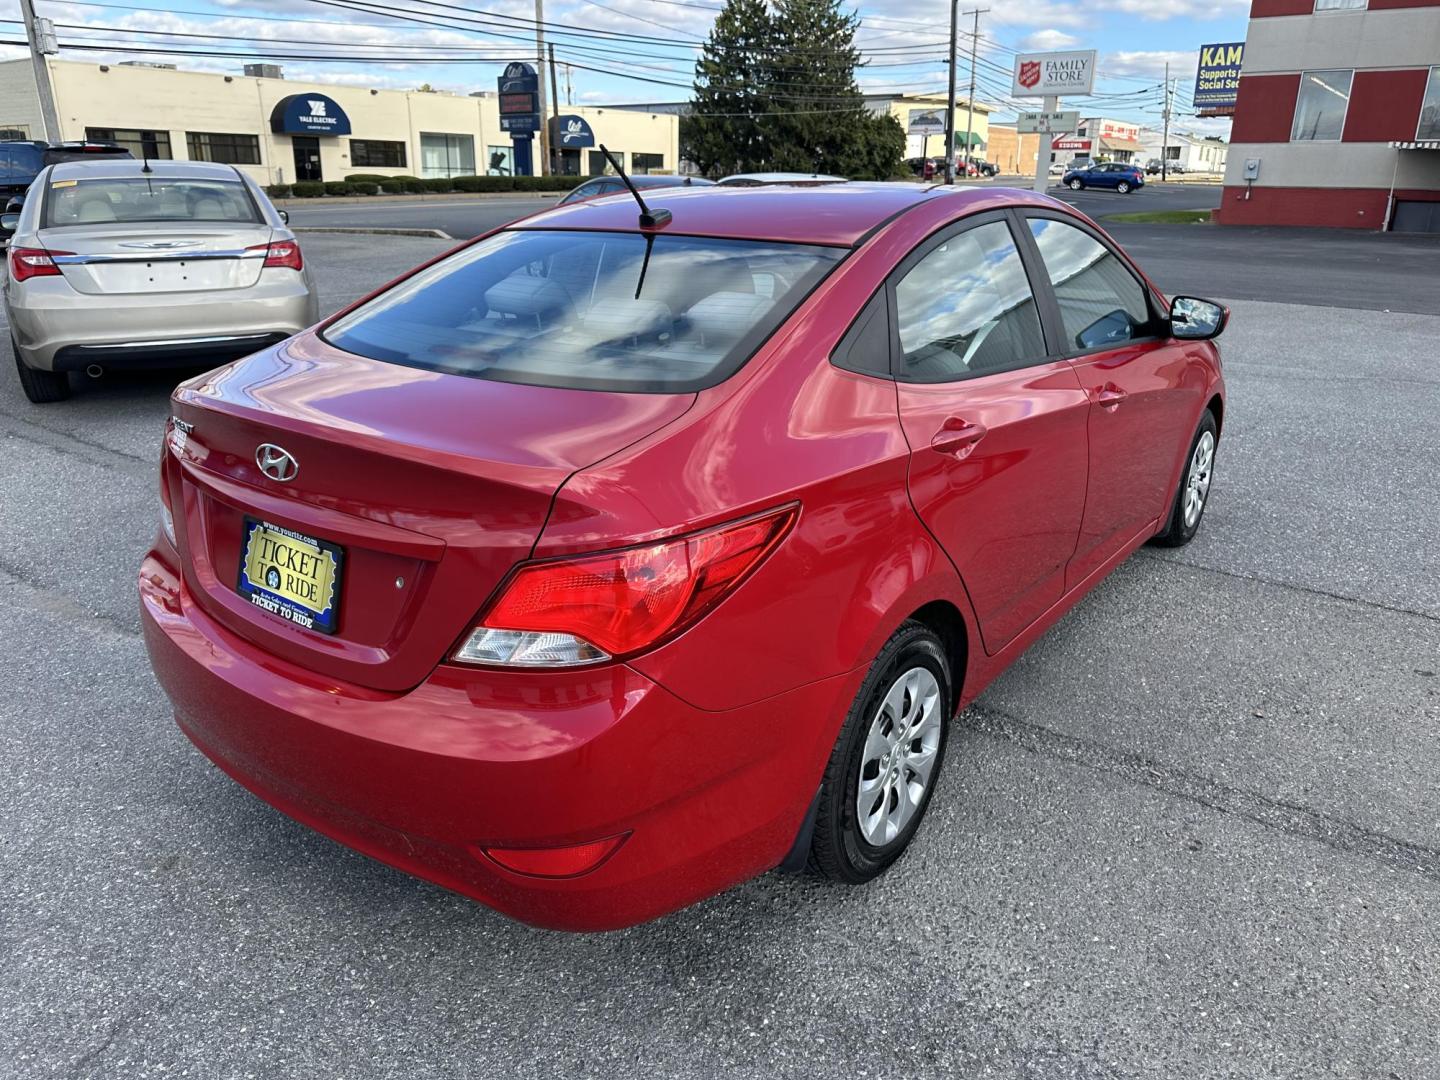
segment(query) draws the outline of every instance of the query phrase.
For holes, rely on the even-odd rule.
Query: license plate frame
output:
[[[297,626],[327,635],[334,635],[338,629],[338,613],[344,562],[344,550],[340,545],[246,514],[242,521],[239,564],[237,574],[237,592],[256,606]],[[251,572],[260,572],[261,581],[252,581]]]

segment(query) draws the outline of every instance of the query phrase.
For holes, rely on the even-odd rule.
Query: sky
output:
[[[106,64],[135,59],[177,63],[181,68],[238,74],[246,61],[275,60],[290,78],[389,89],[492,90],[506,60],[534,57],[535,0],[161,0],[34,0],[37,13],[56,22],[63,58]],[[976,99],[996,107],[995,119],[1012,118],[1017,108],[1040,105],[1008,97],[1015,52],[1094,48],[1100,52],[1095,97],[1065,101],[1086,116],[1102,116],[1159,126],[1165,63],[1175,81],[1176,129],[1225,136],[1229,121],[1188,116],[1199,46],[1245,39],[1247,0],[977,0],[990,6],[980,17]],[[723,0],[548,0],[543,13],[559,65],[561,98],[579,105],[687,100],[694,59]],[[853,9],[862,21],[856,38],[868,61],[856,75],[864,91],[944,92],[949,6],[944,0],[867,0]],[[24,41],[17,0],[0,0],[0,41]],[[961,36],[957,83],[963,96],[968,83],[970,36]],[[0,60],[26,54],[22,46],[0,45]]]

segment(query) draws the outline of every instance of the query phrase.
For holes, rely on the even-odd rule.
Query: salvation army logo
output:
[[[1039,83],[1041,75],[1041,64],[1037,61],[1021,61],[1018,77],[1018,81],[1021,86],[1027,88],[1032,88]]]

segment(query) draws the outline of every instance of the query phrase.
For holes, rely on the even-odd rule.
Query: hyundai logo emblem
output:
[[[255,459],[260,471],[269,478],[281,482],[287,482],[293,479],[298,472],[298,462],[289,452],[274,444],[264,443],[257,448]]]

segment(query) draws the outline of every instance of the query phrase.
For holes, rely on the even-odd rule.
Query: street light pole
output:
[[[52,41],[44,40],[48,37],[49,20],[39,20],[34,12],[33,0],[19,0],[25,30],[30,49],[40,107],[42,125],[46,141],[59,142],[62,136],[55,99],[46,56],[48,52],[58,52]]]
[[[1168,177],[1168,143],[1171,112],[1171,87],[1169,75],[1169,64],[1168,61],[1165,65],[1165,92],[1163,116],[1161,166],[1161,179],[1164,183]]]

